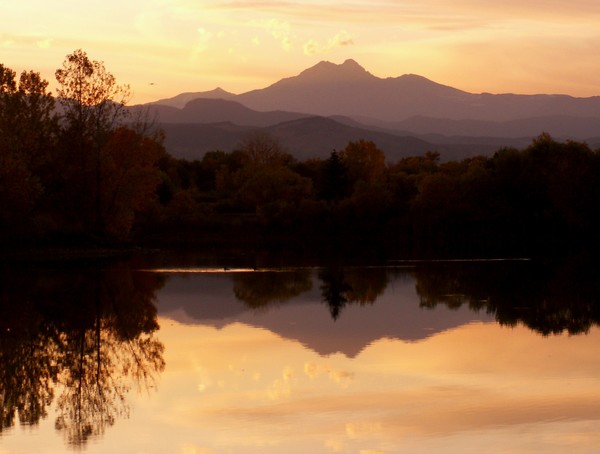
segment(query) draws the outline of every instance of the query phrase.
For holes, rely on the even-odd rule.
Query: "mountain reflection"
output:
[[[126,417],[128,413],[127,395],[131,387],[152,388],[160,372],[164,369],[163,346],[153,335],[158,328],[155,295],[163,283],[160,275],[133,272],[127,265],[85,266],[79,264],[69,269],[38,269],[4,270],[0,275],[0,407],[2,421],[0,432],[13,426],[17,418],[22,425],[34,425],[47,416],[50,404],[55,401],[57,414],[55,426],[71,445],[83,445],[91,438],[100,435],[120,417]]]

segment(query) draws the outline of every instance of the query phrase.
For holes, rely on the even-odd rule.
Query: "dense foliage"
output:
[[[160,135],[142,134],[142,128],[133,128],[124,108],[128,90],[116,84],[114,77],[105,70],[101,62],[91,61],[83,51],[79,50],[66,57],[63,67],[55,72],[59,87],[57,100],[47,90],[48,82],[41,79],[39,73],[23,72],[17,84],[15,72],[0,64],[0,235],[5,243],[26,243],[32,241],[82,243],[99,243],[128,237],[137,214],[145,210],[153,200],[161,176],[156,162],[165,154]]]
[[[126,115],[127,87],[117,85],[114,77],[82,51],[74,51],[55,74],[60,86],[57,99],[47,92],[48,83],[35,72],[22,72],[18,83],[14,72],[0,64],[0,235],[5,244],[95,244],[126,240],[141,243],[195,243],[293,239],[306,242],[375,241],[434,254],[459,252],[519,254],[551,248],[596,243],[600,224],[600,152],[575,141],[558,142],[545,133],[539,136],[525,149],[501,149],[492,156],[444,162],[436,151],[390,163],[375,143],[361,140],[349,143],[343,150],[333,151],[328,159],[298,162],[270,135],[259,133],[250,136],[233,152],[213,151],[196,161],[178,160],[165,153],[160,132],[148,134],[149,124],[140,125]]]
[[[542,133],[524,151],[510,148],[500,150],[490,157],[481,156],[460,161],[441,162],[439,154],[432,152],[386,164],[384,152],[371,142],[352,142],[343,150],[331,153],[329,159],[297,162],[271,142],[262,159],[252,158],[265,138],[259,138],[233,153],[210,152],[200,161],[178,161],[168,157],[161,163],[165,178],[159,189],[163,209],[145,225],[144,230],[172,237],[175,232],[188,233],[187,240],[203,235],[218,236],[230,232],[241,232],[246,239],[249,235],[303,239],[307,241],[342,239],[367,241],[380,240],[422,253],[457,252],[516,254],[539,252],[544,249],[597,243],[600,224],[600,153],[581,143],[569,141],[561,143]]]

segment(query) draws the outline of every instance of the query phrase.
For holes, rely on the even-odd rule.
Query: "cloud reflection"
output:
[[[557,437],[567,444],[571,438],[579,443],[597,441],[593,424],[600,410],[600,363],[590,346],[600,342],[600,331],[594,328],[587,336],[543,338],[522,327],[504,328],[495,324],[481,323],[453,329],[416,343],[384,338],[368,346],[354,359],[339,355],[323,357],[293,341],[287,340],[265,330],[240,324],[231,325],[219,330],[207,327],[169,326],[162,335],[170,346],[167,363],[180,365],[176,370],[169,368],[164,375],[165,399],[172,393],[187,395],[174,406],[165,401],[166,419],[190,426],[189,443],[202,438],[207,446],[244,452],[260,446],[262,452],[321,452],[324,448],[332,452],[397,452],[400,446],[424,447],[450,439],[449,449],[467,450],[482,440],[493,440],[492,449],[524,448],[528,445],[522,434],[534,434],[538,448],[553,450]],[[200,395],[180,381],[186,376],[190,352],[195,352],[194,359],[212,383],[223,383],[222,387],[209,387]],[[562,421],[562,434],[557,435],[555,425]]]

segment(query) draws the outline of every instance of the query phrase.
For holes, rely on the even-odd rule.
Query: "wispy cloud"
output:
[[[202,27],[197,27],[197,34],[196,41],[194,47],[192,51],[191,60],[193,61],[197,60],[199,56],[207,50],[210,42],[213,38],[213,33],[209,31]]]
[[[335,49],[341,47],[349,46],[354,44],[354,41],[351,35],[345,30],[341,30],[335,35],[329,39],[328,39],[326,43],[322,45],[317,41],[312,39],[308,41],[304,44],[303,48],[305,55],[312,55],[326,53]]]
[[[42,39],[37,41],[36,43],[39,48],[43,49],[47,49],[51,47],[53,39],[47,38],[46,39]]]
[[[290,51],[293,46],[293,41],[292,28],[289,22],[276,18],[269,18],[271,19],[252,20],[248,22],[248,26],[261,29],[265,31],[277,41],[283,50]]]

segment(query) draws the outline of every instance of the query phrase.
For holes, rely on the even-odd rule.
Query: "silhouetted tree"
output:
[[[33,211],[45,189],[43,179],[49,157],[56,143],[57,125],[54,109],[54,100],[47,90],[48,83],[40,77],[39,73],[22,71],[17,85],[15,72],[0,64],[0,234],[11,236],[18,232],[32,234],[30,224]]]
[[[348,195],[348,186],[347,169],[341,160],[338,152],[333,151],[325,163],[321,179],[320,190],[320,197],[332,201],[338,201]]]
[[[61,69],[56,70],[55,75],[59,85],[58,94],[62,109],[63,138],[61,144],[61,156],[57,158],[64,166],[61,173],[63,186],[63,196],[68,201],[66,217],[81,219],[85,231],[92,232],[96,235],[103,236],[102,201],[103,176],[102,167],[103,156],[102,152],[116,127],[120,125],[126,112],[124,108],[129,96],[129,87],[118,85],[114,76],[106,70],[102,62],[90,60],[85,52],[79,49],[66,56]]]
[[[81,50],[77,50],[66,57],[62,68],[56,71],[56,78],[59,84],[59,99],[62,106],[62,137],[60,155],[56,156],[55,166],[59,171],[57,184],[63,209],[63,222],[73,230],[95,235],[100,238],[125,237],[129,233],[136,213],[148,207],[160,179],[157,162],[165,153],[162,144],[163,137],[160,132],[149,136],[123,125],[126,114],[125,105],[129,96],[129,87],[117,84],[115,77],[106,70],[103,63],[89,59],[86,53]]]

